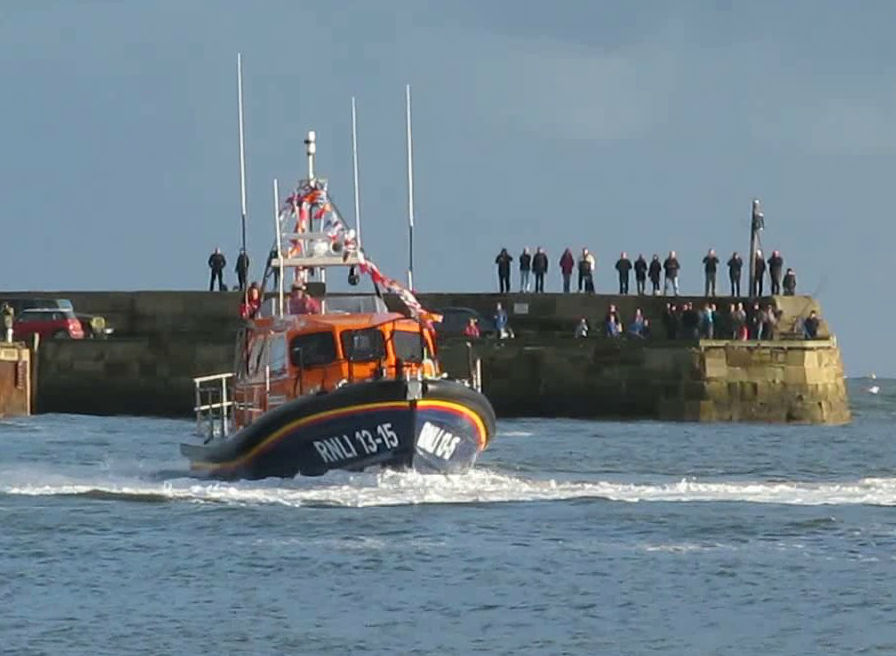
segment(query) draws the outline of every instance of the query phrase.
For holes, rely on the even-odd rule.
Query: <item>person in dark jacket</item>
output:
[[[743,262],[743,260],[735,250],[727,263],[731,288],[731,297],[739,297],[741,294],[741,277]]]
[[[674,304],[666,303],[661,319],[664,327],[666,338],[671,340],[676,338],[677,330],[677,319],[676,317],[677,309]]]
[[[581,257],[578,262],[578,292],[594,293],[594,288],[593,275],[595,267],[595,260],[593,256],[587,248],[583,248]]]
[[[670,287],[670,285],[676,297],[679,293],[678,274],[680,267],[675,251],[671,251],[663,264],[665,276],[664,285],[664,294],[667,294]]]
[[[659,295],[662,267],[658,255],[654,254],[650,263],[648,271],[648,275],[652,285],[652,291],[653,295]]]
[[[818,335],[819,323],[819,319],[815,310],[811,310],[809,314],[803,321],[803,331],[805,339],[816,339]]]
[[[629,286],[629,278],[632,265],[625,252],[622,252],[619,259],[616,263],[615,266],[619,276],[619,294],[628,294]]]
[[[570,282],[571,274],[575,265],[575,260],[569,248],[567,248],[562,255],[559,264],[561,270],[563,282],[563,292],[567,294],[570,290]]]
[[[768,259],[768,268],[771,285],[771,294],[781,294],[781,283],[783,268],[783,258],[779,251],[775,250]]]
[[[645,292],[645,287],[648,265],[642,254],[639,254],[634,264],[634,268],[636,281],[636,290],[639,295],[643,295]]]
[[[788,268],[784,276],[782,286],[783,284],[783,294],[786,295],[791,296],[795,295],[796,285],[796,276],[795,272],[792,268]]]
[[[237,274],[239,290],[242,291],[246,290],[249,265],[249,257],[245,250],[246,249],[240,249],[236,264],[235,271]]]
[[[544,278],[548,268],[548,258],[542,247],[538,247],[535,254],[532,259],[532,270],[535,280],[535,293],[544,293]]]
[[[226,261],[225,256],[221,253],[220,248],[216,248],[210,256],[208,260],[208,265],[211,270],[211,276],[210,280],[209,291],[213,291],[215,280],[217,279],[219,291],[223,291],[223,272],[226,266]]]
[[[761,297],[763,294],[763,285],[766,268],[766,264],[763,258],[761,250],[757,250],[754,259],[754,280],[751,281],[751,292],[754,297]]]
[[[704,295],[708,297],[716,295],[716,280],[717,268],[719,263],[719,259],[713,249],[709,249],[708,253],[703,259],[705,278],[705,288]]]
[[[530,274],[532,261],[532,257],[529,251],[528,247],[524,247],[519,259],[520,275],[520,291],[521,293],[530,291]]]
[[[746,319],[748,334],[748,338],[752,340],[760,339],[761,335],[762,321],[762,311],[759,302],[757,301],[750,305],[749,305],[746,311]]]
[[[499,288],[499,293],[509,293],[510,289],[510,267],[513,259],[509,254],[506,248],[502,248],[495,260],[498,268]]]
[[[266,263],[266,272],[269,268],[273,274],[273,290],[279,290],[280,271],[280,267],[273,267],[272,264],[273,260],[279,258],[279,254],[275,245],[270,251]]]
[[[694,309],[692,303],[688,302],[683,307],[681,314],[681,330],[683,338],[688,339],[699,339],[699,325],[700,319],[698,311]]]

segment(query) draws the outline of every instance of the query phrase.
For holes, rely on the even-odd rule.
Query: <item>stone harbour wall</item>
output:
[[[501,416],[557,416],[668,419],[694,421],[750,421],[842,423],[850,418],[839,348],[823,323],[821,340],[803,341],[793,326],[812,309],[821,310],[812,297],[768,297],[761,302],[774,304],[782,314],[782,339],[772,341],[662,340],[659,317],[667,301],[691,300],[702,307],[705,298],[560,294],[421,294],[426,307],[470,306],[488,317],[499,300],[508,309],[517,340],[480,340],[473,348],[482,362],[484,389]],[[38,355],[36,411],[173,416],[190,416],[193,402],[192,377],[234,370],[234,337],[241,322],[237,316],[238,293],[178,292],[59,292],[21,292],[17,295],[70,298],[78,312],[103,314],[116,332],[109,340],[44,341]],[[655,337],[647,341],[595,337],[577,341],[571,337],[576,321],[585,315],[596,328],[610,303],[617,305],[625,322],[638,306],[653,321]],[[465,340],[449,339],[442,344],[442,363],[453,376],[469,377],[469,358]],[[721,297],[715,302],[726,309],[730,299]]]
[[[46,340],[39,346],[36,412],[52,412],[105,415],[176,416],[192,416],[194,395],[192,377],[234,371],[234,343],[232,339],[213,341],[178,336],[159,339],[149,338],[132,338],[101,340]]]

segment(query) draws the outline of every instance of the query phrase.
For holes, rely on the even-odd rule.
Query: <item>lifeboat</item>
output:
[[[265,279],[275,278],[278,288],[251,315],[237,337],[235,371],[194,378],[197,432],[201,440],[180,445],[194,474],[221,479],[250,479],[320,475],[332,469],[359,471],[373,466],[455,474],[471,467],[495,434],[495,411],[479,389],[477,369],[472,366],[469,380],[450,380],[440,369],[432,323],[439,318],[425,311],[408,289],[382,274],[354,243],[353,236],[329,199],[325,183],[310,174],[279,209],[276,251]],[[324,282],[327,269],[350,266],[350,280],[359,271],[372,279],[375,293],[367,295],[326,295]],[[389,312],[382,297],[383,291],[395,293],[407,306],[407,313]],[[309,158],[313,156],[314,133],[309,133]],[[283,287],[291,276],[289,298]],[[310,281],[311,271],[322,280]]]

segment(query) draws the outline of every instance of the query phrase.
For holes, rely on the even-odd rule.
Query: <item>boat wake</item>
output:
[[[482,468],[460,475],[426,475],[409,472],[350,473],[334,472],[320,478],[272,479],[231,483],[199,481],[188,478],[167,479],[76,477],[26,475],[22,472],[11,482],[8,475],[0,478],[0,494],[38,496],[80,496],[97,499],[152,503],[186,502],[237,505],[278,505],[292,507],[365,507],[433,504],[477,504],[585,499],[598,499],[620,502],[739,502],[794,505],[896,505],[896,478],[866,478],[849,481],[808,482],[792,481],[707,481],[692,479],[655,483],[615,481],[591,481],[529,478]]]

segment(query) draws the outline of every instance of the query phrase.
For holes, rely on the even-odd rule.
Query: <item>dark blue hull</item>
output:
[[[406,381],[386,380],[348,385],[324,395],[296,399],[269,412],[228,438],[205,445],[181,444],[181,452],[190,459],[192,472],[215,478],[228,479],[280,477],[322,474],[332,469],[359,470],[374,466],[451,473],[468,469],[488,443],[495,431],[495,414],[488,400],[479,393],[457,382],[441,380],[423,381],[418,393],[410,392]]]

